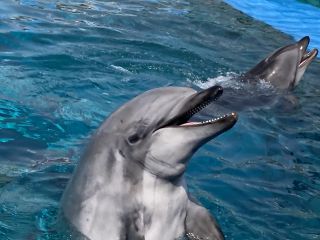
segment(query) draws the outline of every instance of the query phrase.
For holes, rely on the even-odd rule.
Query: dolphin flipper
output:
[[[188,204],[186,221],[185,222],[186,234],[189,240],[193,240],[197,239],[202,240],[223,240],[224,238],[223,234],[215,219],[211,215],[205,208],[197,204],[191,200],[189,200]]]

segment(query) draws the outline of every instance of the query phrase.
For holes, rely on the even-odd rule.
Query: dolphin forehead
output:
[[[100,128],[100,131],[113,132],[115,131],[120,132],[127,132],[129,128],[134,128],[146,126],[150,131],[160,126],[171,119],[179,113],[187,103],[191,96],[197,93],[195,90],[185,87],[164,87],[162,88],[152,89],[136,97],[122,106],[109,117]]]

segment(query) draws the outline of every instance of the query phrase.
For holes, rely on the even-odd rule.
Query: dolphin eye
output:
[[[132,135],[128,137],[128,140],[130,144],[134,144],[138,142],[140,139],[139,135],[135,133],[135,134]]]

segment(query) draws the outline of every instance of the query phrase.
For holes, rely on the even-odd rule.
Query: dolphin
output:
[[[237,122],[237,114],[233,112],[215,119],[210,119],[200,122],[188,122],[191,117],[221,96],[223,89],[218,86],[214,86],[200,92],[184,87],[167,87],[150,90],[138,96],[122,106],[111,115],[105,121],[93,136],[86,150],[74,172],[62,197],[61,206],[63,215],[72,226],[85,237],[92,240],[172,240],[184,237],[191,239],[225,239],[216,221],[205,208],[195,202],[188,192],[184,175],[189,160],[195,151],[208,141],[231,128]]]
[[[211,105],[199,114],[193,119],[200,120],[208,115],[212,116],[217,112],[220,114],[225,111],[235,111],[239,112],[245,110],[272,106],[282,111],[290,111],[296,107],[298,103],[297,98],[292,94],[292,90],[297,86],[307,68],[316,57],[318,53],[317,48],[307,52],[310,39],[307,35],[297,42],[280,48],[270,54],[247,72],[240,75],[231,77],[225,82],[216,82],[213,84],[221,84],[224,89],[224,98]]]
[[[318,53],[318,49],[314,49],[310,51],[306,51],[310,41],[310,39],[307,35],[297,42],[280,48],[273,52],[251,69],[240,77],[243,81],[258,81],[263,80],[269,83],[277,89],[280,90],[291,90],[298,85],[303,75],[307,68],[310,64],[316,57]]]

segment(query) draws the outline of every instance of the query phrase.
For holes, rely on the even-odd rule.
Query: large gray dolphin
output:
[[[191,239],[225,239],[214,219],[206,209],[196,203],[190,198],[187,188],[184,175],[189,159],[198,148],[208,141],[229,129],[235,124],[238,116],[234,113],[228,114],[222,117],[201,122],[187,122],[192,116],[217,98],[222,94],[222,87],[215,86],[198,93],[191,88],[177,87],[169,87],[156,89],[145,92],[122,106],[109,117],[95,133],[85,153],[81,159],[64,193],[62,200],[62,212],[69,222],[83,235],[93,240],[173,240],[183,236]]]
[[[260,62],[250,70],[241,77],[242,80],[247,80],[252,81],[263,80],[272,84],[276,88],[282,90],[292,90],[300,81],[303,75],[307,68],[313,60],[318,54],[318,50],[314,49],[308,53],[307,49],[310,39],[307,35],[300,40],[296,43],[285,46],[276,50]]]

